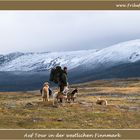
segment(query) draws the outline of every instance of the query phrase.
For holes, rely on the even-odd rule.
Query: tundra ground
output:
[[[140,79],[136,78],[132,78],[130,79],[124,79],[102,80],[74,85],[70,87],[71,90],[78,86],[79,91],[77,99],[74,103],[62,103],[64,104],[59,103],[54,106],[52,105],[52,101],[47,102],[43,103],[39,91],[15,92],[0,92],[0,129],[7,128],[5,129],[14,128],[22,129],[20,128],[33,129],[43,129],[47,128],[54,129],[60,129],[64,128],[71,129],[127,129],[135,129],[140,128]],[[107,100],[108,104],[107,106],[97,105],[96,100],[97,97]]]

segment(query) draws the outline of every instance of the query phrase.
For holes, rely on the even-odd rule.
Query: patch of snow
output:
[[[69,70],[75,68],[79,66],[82,66],[86,68],[90,68],[94,69],[95,68],[104,67],[106,68],[120,64],[129,63],[133,63],[137,61],[140,61],[140,39],[138,40],[134,40],[121,43],[105,48],[101,50],[85,50],[75,51],[57,52],[53,52],[33,53],[13,53],[6,55],[1,55],[2,59],[0,59],[0,71],[26,71],[45,70],[49,70],[49,69],[58,65],[65,66],[67,66]]]

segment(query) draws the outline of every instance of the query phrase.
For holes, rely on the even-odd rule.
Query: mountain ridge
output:
[[[5,55],[0,55],[0,71],[39,71],[47,71],[56,66],[59,65],[63,66],[67,66],[69,70],[71,70],[80,67],[84,69],[85,70],[96,69],[100,68],[104,69],[108,68],[122,64],[128,63],[132,63],[136,62],[140,60],[140,39],[136,39],[138,40],[135,40],[119,43],[103,49],[99,50],[94,49],[90,50],[69,51],[61,52],[32,52],[24,53],[20,52],[12,53]]]
[[[45,81],[49,81],[49,75],[50,71],[49,70],[57,65],[66,66],[68,67],[68,81],[70,85],[73,84],[86,82],[103,79],[121,78],[140,77],[140,40],[135,40],[123,43],[122,43],[100,50],[87,50],[66,52],[62,52],[32,53],[26,53],[26,55],[23,53],[13,53],[8,55],[4,57],[0,54],[0,91],[18,91],[39,90],[42,85]],[[53,86],[52,82],[50,86]],[[3,65],[2,63],[3,60]]]

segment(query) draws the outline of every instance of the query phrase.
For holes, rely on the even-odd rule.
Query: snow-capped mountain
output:
[[[67,66],[69,70],[75,69],[79,67],[86,70],[102,68],[108,68],[119,65],[124,64],[132,63],[136,62],[140,60],[140,39],[138,40],[134,40],[121,43],[105,48],[101,50],[85,50],[75,51],[57,52],[53,52],[33,53],[21,53],[19,52],[15,53],[11,53],[7,55],[0,55],[0,71],[46,71],[58,65],[65,66]]]
[[[70,85],[76,83],[87,82],[99,79],[126,78],[131,77],[135,78],[140,77],[140,40],[134,40],[122,43],[121,43],[105,48],[101,50],[82,50],[78,51],[56,52],[30,53],[23,53],[17,52],[6,55],[0,55],[0,91],[16,91],[39,90],[42,85],[45,81],[49,81],[49,76],[50,72],[49,69],[58,65],[64,66],[68,66],[68,81]]]
[[[48,70],[58,65],[64,66],[68,66],[70,70],[82,64],[84,64],[84,62],[87,58],[89,54],[90,55],[97,51],[95,50],[81,50],[83,51],[78,51],[62,52],[58,52],[34,53],[21,53],[21,55],[17,55],[17,53],[15,53],[15,57],[11,57],[11,54],[10,54],[3,56],[0,57],[0,67],[1,65],[0,71],[41,71]],[[12,54],[14,54],[13,52]]]

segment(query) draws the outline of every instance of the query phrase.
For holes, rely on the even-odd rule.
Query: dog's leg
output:
[[[74,104],[74,98],[72,99],[73,101]]]
[[[67,99],[68,103],[70,103],[70,98]]]
[[[75,102],[76,98],[76,96],[73,97],[73,102]]]
[[[48,103],[49,99],[49,93],[47,91],[46,96],[47,94],[46,100]]]
[[[55,100],[53,98],[53,107],[55,104]]]
[[[60,103],[63,103],[63,101],[61,97],[60,99]]]
[[[53,107],[55,104],[55,98],[56,100],[55,94],[53,94]]]
[[[66,102],[68,103],[68,98],[66,98]]]
[[[65,99],[65,103],[67,103],[67,96],[63,99]]]
[[[54,99],[54,97],[53,99],[52,103],[53,101],[53,107],[55,102]]]
[[[57,101],[58,104],[58,93],[54,93],[52,97],[53,97],[53,105],[55,105],[55,101]]]

